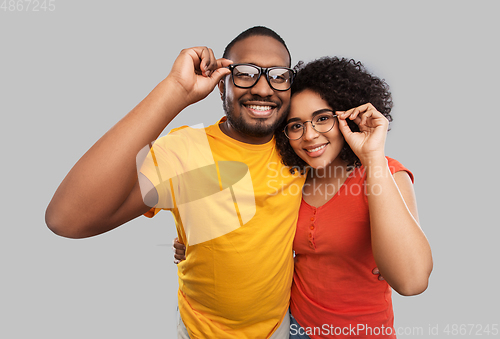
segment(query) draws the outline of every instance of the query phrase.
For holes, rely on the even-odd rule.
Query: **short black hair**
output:
[[[288,53],[289,57],[289,65],[291,65],[291,56],[290,52],[287,47],[285,41],[273,30],[263,26],[255,26],[246,30],[241,33],[230,42],[226,47],[223,54],[223,58],[229,58],[230,51],[234,45],[236,43],[249,37],[254,36],[265,36],[273,38],[279,42],[284,46]]]
[[[334,111],[345,111],[367,103],[370,103],[391,122],[393,120],[390,113],[393,106],[392,98],[387,82],[369,73],[361,63],[351,59],[332,57],[323,57],[305,65],[301,62],[295,67],[298,72],[291,87],[291,96],[308,89],[320,95]],[[304,173],[308,164],[298,156],[291,147],[288,139],[283,132],[286,123],[286,119],[275,132],[276,144],[284,164],[290,167],[293,174],[296,169]],[[344,140],[344,145],[340,153],[340,158],[346,162],[348,167],[359,167],[362,163]],[[352,120],[347,120],[348,124],[352,131],[359,132],[358,126]]]

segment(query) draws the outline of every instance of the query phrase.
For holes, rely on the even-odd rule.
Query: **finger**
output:
[[[354,120],[360,115],[366,112],[366,111],[365,107],[361,106],[354,108],[351,111],[349,116],[347,117],[351,120]]]
[[[336,112],[338,118],[346,120],[347,119],[348,119],[353,112],[354,109],[351,109],[346,111],[342,111]]]
[[[212,72],[210,76],[210,77],[215,83],[216,84],[225,76],[229,75],[231,72],[228,68],[222,67],[224,68],[219,68]]]
[[[208,77],[211,73],[215,67],[216,63],[216,59],[214,55],[213,50],[207,47],[205,47],[202,51],[200,68],[202,72],[202,74]]]
[[[366,112],[370,110],[375,110],[375,108],[371,103],[368,103],[361,105],[355,108],[357,109],[361,112]]]
[[[225,58],[219,58],[221,59],[217,59],[216,62],[217,68],[223,68],[227,67],[232,64],[233,64],[233,61]]]
[[[174,252],[179,251],[185,251],[186,248],[184,244],[176,242],[175,242],[173,246],[172,246],[174,250]]]
[[[209,65],[213,62],[212,58],[213,52],[210,52],[209,48],[205,46],[200,46],[198,47],[192,47],[183,51],[186,52],[190,55],[193,61],[194,66],[197,73],[200,74],[206,75],[206,71],[208,70]],[[213,57],[213,60],[215,60],[215,57]]]
[[[352,121],[353,120],[358,116],[364,114],[369,111],[371,110],[375,110],[374,106],[370,103],[367,103],[351,109],[347,111],[345,115],[349,117]]]
[[[185,245],[183,243],[179,242],[179,240],[176,236],[172,242],[174,248],[179,249],[185,250]]]
[[[184,249],[180,249],[174,248],[174,255],[182,255],[182,257],[185,253],[185,250]]]
[[[338,119],[339,127],[339,129],[342,134],[347,141],[353,133],[348,125],[348,124],[344,117],[343,119],[341,118],[342,119]]]
[[[355,121],[355,123],[359,126],[367,126],[367,122],[370,117],[371,119],[371,115],[370,112],[367,112],[358,117],[359,121]]]
[[[354,108],[352,112],[349,116],[349,119],[352,120],[356,119],[357,117],[360,113],[360,111],[358,107],[356,108]]]
[[[210,76],[212,72],[218,68],[217,61],[217,59],[214,54],[213,50],[209,48],[210,58],[210,62],[207,66],[208,70],[207,72],[207,76]]]
[[[178,254],[174,254],[174,258],[177,260],[184,260],[186,259],[185,255]]]

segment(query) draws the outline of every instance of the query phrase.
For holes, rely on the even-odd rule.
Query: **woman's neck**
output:
[[[338,157],[328,165],[324,167],[310,170],[307,180],[315,180],[327,182],[341,180],[347,178],[350,172],[348,169],[347,163]]]
[[[303,199],[310,205],[316,207],[322,206],[334,196],[349,176],[351,172],[348,168],[346,162],[339,159],[339,161],[335,161],[326,167],[318,169],[312,169],[308,174],[303,190]]]

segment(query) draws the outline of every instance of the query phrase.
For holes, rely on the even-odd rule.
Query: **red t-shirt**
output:
[[[387,282],[378,280],[378,276],[371,273],[376,266],[372,252],[368,205],[365,188],[366,175],[363,166],[353,171],[335,195],[325,204],[317,208],[310,205],[302,200],[293,248],[296,254],[294,277],[291,293],[291,313],[311,338],[396,338],[393,323],[394,319],[391,295],[392,291]],[[390,170],[392,174],[399,171],[407,171],[413,181],[413,174],[395,160],[387,157]]]

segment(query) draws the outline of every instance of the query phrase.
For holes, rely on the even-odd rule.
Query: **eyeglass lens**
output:
[[[334,114],[332,113],[321,113],[323,114],[316,115],[311,122],[312,127],[319,133],[326,133],[332,129],[335,123]],[[287,125],[284,130],[286,135],[289,139],[295,140],[300,139],[305,131],[305,123],[309,121],[303,122],[292,122]]]
[[[261,70],[255,66],[249,65],[238,65],[234,67],[233,73],[233,77],[235,85],[239,87],[248,88],[253,87],[258,80]],[[291,80],[293,75],[292,71],[286,68],[272,68],[267,70],[267,76],[271,87],[277,90],[288,90],[291,85]]]

